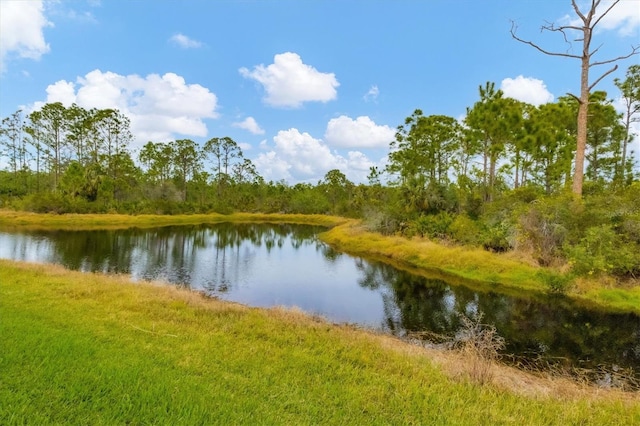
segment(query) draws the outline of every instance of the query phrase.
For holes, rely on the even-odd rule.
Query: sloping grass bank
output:
[[[0,424],[350,424],[562,424],[639,424],[640,402],[623,394],[606,391],[571,391],[572,384],[550,396],[523,396],[492,385],[479,386],[460,379],[452,380],[425,350],[392,339],[342,326],[334,326],[299,313],[278,309],[264,310],[208,299],[198,294],[168,286],[129,282],[127,278],[72,272],[59,267],[0,261]],[[526,392],[540,386],[532,375],[513,386]]]
[[[516,294],[523,291],[534,293],[547,293],[551,289],[549,282],[567,279],[563,274],[546,268],[535,267],[500,254],[491,253],[484,250],[458,246],[444,246],[428,240],[410,240],[402,237],[388,236],[366,231],[358,221],[351,221],[336,226],[321,235],[322,240],[339,250],[355,255],[374,257],[400,267],[409,268],[414,272],[442,278],[452,282],[458,282],[479,290],[492,290],[505,293]],[[578,285],[568,286],[565,295],[585,304],[612,311],[640,313],[640,286],[623,288],[612,285],[605,280],[589,279],[580,279]]]

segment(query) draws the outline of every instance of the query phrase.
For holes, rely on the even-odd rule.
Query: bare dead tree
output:
[[[572,192],[577,196],[581,196],[583,187],[585,150],[587,138],[588,114],[589,95],[592,89],[605,77],[617,70],[618,64],[614,66],[600,75],[593,83],[589,83],[589,72],[591,68],[616,62],[640,53],[640,45],[631,46],[629,54],[605,60],[592,60],[594,55],[599,51],[602,45],[592,49],[592,39],[594,30],[602,20],[621,0],[615,0],[601,13],[596,13],[603,0],[591,0],[588,11],[584,12],[580,10],[576,0],[570,0],[576,14],[582,22],[582,26],[569,24],[565,25],[547,24],[542,26],[541,30],[553,32],[561,34],[565,42],[571,44],[569,33],[575,30],[583,36],[573,41],[582,41],[582,50],[580,54],[574,54],[569,51],[563,52],[550,51],[531,41],[522,39],[516,35],[517,25],[512,21],[511,35],[515,40],[528,45],[547,55],[580,59],[581,65],[580,96],[568,94],[578,100],[577,135],[577,145],[575,157],[575,168],[572,186]]]

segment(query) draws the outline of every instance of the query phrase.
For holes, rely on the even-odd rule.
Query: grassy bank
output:
[[[547,293],[551,289],[549,282],[553,280],[564,280],[564,274],[552,270],[534,266],[526,262],[511,258],[506,254],[498,254],[479,249],[457,246],[447,246],[426,240],[410,240],[401,237],[385,236],[367,231],[357,222],[352,221],[335,227],[322,234],[322,239],[339,250],[355,255],[375,257],[404,268],[409,268],[414,272],[458,282],[482,291],[495,291],[513,294],[524,291],[534,293]],[[640,313],[640,286],[619,287],[607,279],[590,279],[582,278],[566,288],[565,295],[590,306],[613,311]]]
[[[467,381],[463,373],[452,379],[447,371],[460,371],[460,361],[455,368],[424,350],[386,337],[328,324],[295,312],[279,309],[263,310],[207,299],[198,294],[168,286],[129,283],[127,278],[70,272],[58,267],[0,262],[0,424],[360,424],[637,424],[640,420],[640,403],[627,395],[610,391],[594,391],[571,384],[539,379],[497,366],[493,383],[480,386]]]

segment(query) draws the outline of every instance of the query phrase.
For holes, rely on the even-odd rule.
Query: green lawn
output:
[[[49,265],[40,266],[0,261],[0,424],[165,424],[170,425],[189,424],[333,424],[348,425],[395,424],[526,425],[567,424],[621,425],[640,424],[640,402],[622,394],[596,390],[552,396],[526,397],[491,384],[479,385],[463,379],[453,379],[424,351],[391,338],[344,327],[339,327],[283,309],[262,310],[214,300],[174,287],[141,283],[131,284],[126,277],[111,277],[73,272]],[[522,384],[533,387],[533,376]]]

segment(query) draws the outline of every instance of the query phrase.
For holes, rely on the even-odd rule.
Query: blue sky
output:
[[[558,37],[539,32],[545,21],[563,23],[575,18],[569,0],[431,0],[305,1],[265,0],[102,0],[74,1],[0,0],[0,117],[6,117],[20,108],[30,111],[46,102],[76,103],[86,108],[118,108],[130,117],[135,138],[133,151],[149,140],[157,142],[186,138],[202,143],[212,137],[231,136],[267,180],[318,182],[329,169],[340,168],[354,182],[364,181],[370,166],[383,164],[396,127],[418,107],[426,114],[445,114],[459,119],[478,98],[478,86],[492,80],[510,96],[538,105],[579,89],[579,64],[576,60],[546,56],[510,38],[511,20],[517,24],[519,36],[536,41],[553,51],[566,51],[567,45]],[[640,41],[640,0],[621,0],[596,35],[595,45],[602,44],[600,59],[622,55]],[[623,78],[628,66],[640,61],[637,55],[620,63],[620,69],[596,87],[618,97],[612,78]],[[636,141],[633,148],[640,152],[640,142]]]

